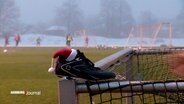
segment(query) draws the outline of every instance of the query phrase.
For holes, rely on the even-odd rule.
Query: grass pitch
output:
[[[4,48],[0,48],[0,103],[3,104],[58,104],[58,82],[59,78],[54,75],[48,73],[47,71],[50,66],[52,54],[57,50],[60,48],[43,48],[39,47],[31,48],[20,48],[10,47],[5,49],[9,50],[7,52],[3,52]],[[94,62],[95,62],[121,49],[109,49],[83,48],[79,48],[80,50],[84,52],[86,56]],[[33,95],[17,95],[11,94],[11,91],[19,91],[36,92],[40,92],[40,94],[37,94],[33,93]],[[85,101],[81,101],[80,100],[81,104],[86,104],[87,100],[83,100]]]

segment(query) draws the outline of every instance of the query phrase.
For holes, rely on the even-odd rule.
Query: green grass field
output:
[[[58,104],[58,82],[59,78],[54,75],[48,74],[47,70],[50,66],[51,59],[52,55],[55,51],[59,49],[60,48],[43,48],[39,47],[33,48],[14,48],[10,47],[12,48],[7,48],[8,51],[5,53],[3,51],[4,48],[0,48],[0,104]],[[88,49],[83,48],[79,48],[80,50],[84,52],[86,56],[94,62],[95,62],[119,50],[120,49],[106,49],[86,48]],[[9,93],[12,91],[20,91],[41,92],[41,94],[39,95],[14,95]],[[87,100],[83,100],[85,101],[81,101],[80,100],[81,104],[86,104]]]

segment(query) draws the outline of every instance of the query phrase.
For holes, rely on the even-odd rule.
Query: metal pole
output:
[[[59,104],[78,104],[78,97],[76,91],[76,84],[75,80],[68,80],[64,79],[63,81],[63,79],[59,81],[59,99],[58,97],[59,101]]]
[[[172,45],[172,27],[170,22],[169,24],[169,46],[171,49]]]
[[[131,81],[134,79],[133,76],[133,66],[132,68],[133,64],[133,60],[131,54],[128,58],[127,56],[127,60],[125,64],[127,65],[125,65],[126,75],[126,80]],[[126,100],[126,104],[134,104],[134,97],[133,97],[131,92],[130,93],[126,93],[127,96],[132,96],[132,97],[127,97]]]
[[[154,36],[151,44],[151,48],[153,48],[155,44],[154,44],[160,30],[162,26],[162,23],[160,23],[155,33],[154,32]]]
[[[140,45],[139,49],[143,49],[142,48],[143,42],[142,44],[143,40],[143,26],[141,24],[140,29]]]

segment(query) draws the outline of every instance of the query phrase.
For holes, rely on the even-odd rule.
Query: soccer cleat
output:
[[[65,58],[60,57],[57,63],[56,69],[55,71],[56,75],[61,76],[65,76],[72,77],[81,78],[89,80],[101,80],[106,79],[115,78],[115,74],[114,73],[102,70],[100,68],[96,67],[94,67],[94,65],[90,60],[85,57],[83,53],[81,53],[78,49],[77,52],[78,53],[75,59],[71,61],[68,62],[63,59]]]

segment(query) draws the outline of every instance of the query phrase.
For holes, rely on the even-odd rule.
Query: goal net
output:
[[[175,55],[184,52],[184,48],[156,48],[154,49],[134,50],[133,52],[129,54],[123,59],[111,65],[107,70],[115,72],[117,74],[117,80],[96,81],[96,82],[87,81],[86,84],[90,97],[90,103],[93,104],[183,104],[184,102],[184,81],[182,76],[178,76],[177,74],[173,72],[174,68],[169,65],[176,62],[175,61],[178,57],[178,55]]]

